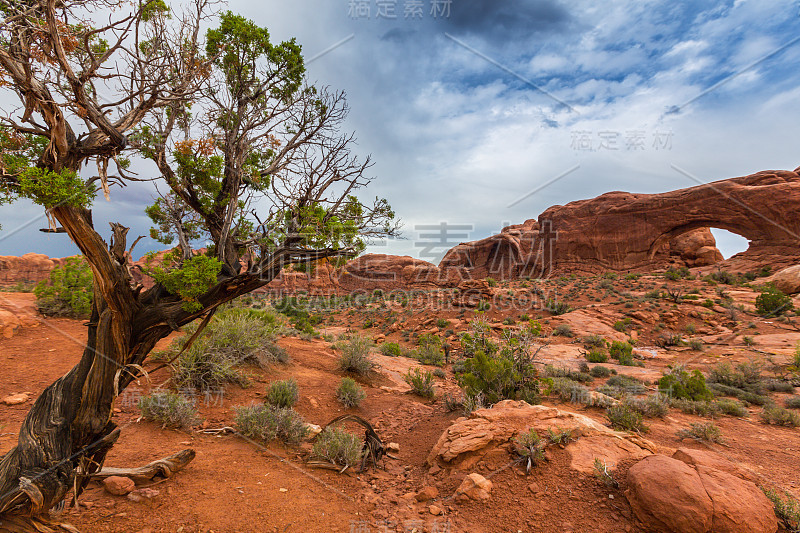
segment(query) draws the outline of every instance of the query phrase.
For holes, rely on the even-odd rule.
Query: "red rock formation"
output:
[[[723,259],[708,228],[721,228],[743,236],[751,242],[748,250],[729,259],[723,266],[734,271],[754,270],[767,264],[776,269],[796,263],[800,257],[800,212],[795,207],[800,199],[800,176],[797,171],[768,171],[659,194],[640,194],[621,192],[609,192],[593,199],[572,202],[566,205],[550,207],[535,220],[507,228],[497,235],[453,248],[442,261],[440,269],[464,269],[474,277],[497,277],[542,276],[572,272],[594,273],[606,271],[651,270],[666,267],[669,263],[694,267],[718,263]]]
[[[48,279],[50,271],[56,266],[63,264],[64,259],[50,258],[46,255],[34,253],[28,253],[19,257],[13,256],[0,256],[0,285],[5,286],[15,285],[18,283],[33,284],[43,280]]]
[[[395,256],[383,254],[367,254],[346,263],[339,275],[338,281],[341,288],[348,292],[359,290],[371,291],[375,289],[389,290],[419,288],[430,288],[440,285],[447,284],[440,271],[436,266],[428,262],[407,256]]]

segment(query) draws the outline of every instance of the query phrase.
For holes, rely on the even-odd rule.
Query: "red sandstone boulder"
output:
[[[629,468],[627,479],[628,488],[625,494],[636,517],[646,531],[665,533],[774,533],[778,528],[772,505],[756,485],[722,470],[700,464],[691,465],[677,459],[653,454]],[[722,459],[713,459],[683,452],[687,457],[723,465]]]

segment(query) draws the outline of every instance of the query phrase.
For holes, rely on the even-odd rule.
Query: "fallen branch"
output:
[[[103,479],[114,476],[131,478],[137,485],[155,482],[159,478],[165,479],[171,477],[186,466],[190,462],[194,459],[196,454],[194,450],[190,449],[186,449],[165,458],[154,461],[144,466],[135,468],[125,468],[105,467],[101,470],[91,475],[91,479]]]

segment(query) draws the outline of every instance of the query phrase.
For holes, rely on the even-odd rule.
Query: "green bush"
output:
[[[768,317],[781,315],[793,310],[794,306],[791,298],[786,295],[772,284],[768,284],[762,290],[761,294],[756,297],[755,306],[756,312],[762,316]]]
[[[591,377],[600,378],[608,377],[612,374],[612,370],[607,367],[601,366],[595,366],[591,368],[590,373]]]
[[[565,314],[571,311],[570,306],[565,302],[560,302],[556,300],[552,299],[548,299],[545,303],[545,309],[554,315],[560,315]]]
[[[633,409],[631,406],[625,403],[620,403],[607,409],[606,414],[613,428],[620,430],[637,432],[641,433],[645,433],[649,430],[648,426],[644,423],[642,414]]]
[[[372,345],[372,341],[366,338],[356,335],[352,335],[346,340],[336,345],[342,352],[339,358],[338,363],[339,370],[354,373],[361,375],[366,375],[373,368],[374,364],[370,357],[370,349]]]
[[[282,329],[282,325],[273,313],[251,309],[229,308],[217,313],[191,347],[182,353],[175,363],[175,379],[180,387],[190,387],[202,390],[217,390],[229,383],[246,384],[248,379],[236,368],[241,365],[253,364],[263,367],[276,362],[288,362],[288,353],[274,342],[277,334]],[[176,339],[162,356],[168,360],[178,353],[188,337]],[[197,326],[193,325],[186,328],[188,334],[194,332]]]
[[[514,440],[514,450],[521,459],[526,462],[526,470],[529,471],[531,467],[536,465],[545,459],[544,450],[545,445],[540,437],[532,427],[528,431],[517,436]]]
[[[293,407],[299,399],[299,388],[297,382],[293,379],[281,380],[273,382],[268,386],[265,399],[271,405],[277,407]]]
[[[576,382],[585,383],[593,381],[593,377],[588,372],[583,369],[578,372],[567,367],[562,366],[546,365],[544,371],[544,377],[553,377],[566,378]],[[585,370],[589,370],[587,365]]]
[[[334,464],[343,467],[343,471],[348,468],[351,468],[359,464],[363,459],[363,454],[362,450],[363,446],[361,439],[357,436],[337,427],[327,427],[318,435],[312,448],[312,457],[314,457]]]
[[[699,370],[695,370],[690,373],[686,371],[683,367],[679,366],[671,369],[669,373],[663,376],[658,383],[660,392],[673,398],[693,400],[695,401],[704,400],[710,400],[712,397],[712,392],[707,387],[705,378]]]
[[[138,406],[143,418],[157,422],[167,427],[184,428],[188,428],[195,424],[198,420],[197,412],[192,402],[185,397],[181,395],[166,391],[159,391],[143,397],[139,401]]]
[[[739,363],[735,367],[727,362],[722,362],[710,369],[708,380],[709,382],[739,389],[741,391],[746,391],[759,394],[763,391],[764,385],[761,374],[762,370],[762,366],[755,362]]]
[[[277,407],[266,404],[255,404],[248,407],[236,406],[235,411],[234,422],[241,434],[249,438],[267,443],[276,438],[288,444],[296,444],[303,440],[308,434],[308,429],[299,414],[292,409]]]
[[[782,407],[775,405],[765,405],[760,414],[762,421],[767,424],[792,427],[796,427],[800,426],[800,415],[794,411],[790,411]]]
[[[714,403],[717,409],[722,413],[732,417],[744,418],[750,416],[745,406],[739,401],[732,399],[726,399],[722,398],[715,401]]]
[[[288,317],[293,327],[300,332],[312,335],[316,335],[318,333],[314,327],[322,322],[322,316],[309,313],[307,302],[297,297],[289,297],[287,296],[278,301],[274,306],[276,311]]]
[[[723,443],[724,441],[720,428],[711,422],[706,423],[691,423],[690,427],[679,430],[676,434],[681,438],[689,438],[700,441],[716,443]]]
[[[589,348],[605,348],[607,345],[607,341],[600,335],[588,335],[582,339],[585,346]]]
[[[379,348],[381,354],[391,357],[396,357],[400,356],[404,354],[404,350],[398,343],[394,342],[386,342],[381,344]]]
[[[412,353],[412,357],[416,359],[423,364],[428,365],[442,366],[444,363],[444,354],[440,346],[432,344],[424,344]]]
[[[418,368],[411,368],[404,377],[404,379],[411,387],[413,392],[418,395],[427,398],[432,398],[435,396],[435,392],[433,374],[429,371]]]
[[[524,400],[530,403],[538,403],[538,373],[531,359],[524,349],[514,349],[504,348],[499,354],[489,355],[479,350],[474,356],[464,360],[464,372],[459,375],[459,384],[469,398],[480,394],[486,404],[491,405],[505,399],[513,399]]]
[[[613,341],[609,349],[609,353],[612,358],[619,361],[632,361],[633,357],[632,353],[633,347],[630,343],[622,341]]]
[[[76,318],[88,318],[91,313],[93,296],[92,275],[91,269],[83,258],[70,257],[66,259],[63,266],[56,267],[50,272],[49,280],[39,282],[34,289],[37,307],[41,313],[50,316],[60,316]]]
[[[697,351],[701,351],[703,350],[704,344],[701,339],[692,339],[689,343],[692,350]]]
[[[776,491],[772,489],[765,489],[761,488],[767,497],[773,504],[775,514],[782,522],[786,530],[790,533],[795,533],[800,532],[800,503],[789,493],[785,491],[783,497]]]
[[[662,394],[657,393],[648,396],[642,399],[631,397],[627,397],[622,401],[632,409],[638,412],[646,418],[663,418],[668,414],[670,405],[669,398]]]
[[[587,404],[590,402],[590,398],[589,389],[577,382],[567,378],[560,377],[550,379],[547,391],[548,394],[557,396],[563,401],[574,403]]]
[[[633,327],[632,319],[628,317],[625,318],[614,323],[614,329],[621,332],[625,332]]]
[[[361,386],[360,386],[351,378],[346,377],[341,380],[336,392],[337,399],[346,407],[358,407],[366,396],[366,394]]]
[[[785,404],[787,408],[798,409],[800,409],[800,397],[793,397],[786,400],[785,399]]]

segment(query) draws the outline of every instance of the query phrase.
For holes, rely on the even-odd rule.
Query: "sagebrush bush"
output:
[[[60,316],[76,318],[88,318],[91,313],[93,296],[92,275],[90,267],[82,257],[77,258],[73,257],[65,259],[63,266],[57,266],[50,272],[49,280],[39,282],[33,290],[36,297],[36,305],[42,314],[50,316]]]
[[[357,436],[337,427],[327,427],[318,435],[312,448],[312,457],[318,458],[342,467],[344,469],[351,468],[360,464],[363,458],[363,454],[362,450],[363,446],[361,439]]]
[[[198,420],[197,411],[191,401],[184,396],[167,391],[159,391],[143,397],[139,401],[138,406],[143,418],[157,422],[167,427],[184,428],[192,427]]]
[[[605,348],[607,345],[607,341],[600,335],[593,334],[591,335],[585,336],[582,340],[585,346],[591,348]]]
[[[782,522],[787,531],[791,533],[795,533],[800,532],[800,503],[789,493],[785,491],[782,497],[776,490],[770,489],[761,488],[766,496],[773,504],[775,514]]]
[[[604,349],[600,348],[594,348],[585,353],[585,357],[588,362],[593,363],[604,363],[608,361],[608,356]]]
[[[370,351],[372,344],[372,340],[356,335],[352,335],[347,340],[340,342],[337,346],[342,352],[339,358],[338,365],[339,369],[346,372],[350,372],[362,375],[368,374],[375,364],[370,357]]]
[[[303,440],[308,434],[308,429],[299,414],[290,408],[283,408],[265,404],[255,404],[247,407],[237,406],[235,410],[234,423],[242,434],[249,438],[267,443],[276,438],[288,444],[295,444]]]
[[[439,345],[429,344],[424,344],[412,353],[412,357],[421,363],[427,365],[443,366],[444,362],[444,353]]]
[[[204,390],[220,389],[229,383],[246,384],[248,379],[237,367],[247,364],[254,364],[263,368],[273,363],[284,363],[288,361],[288,353],[275,343],[276,335],[282,330],[282,324],[274,313],[261,310],[238,308],[228,308],[217,313],[191,347],[182,353],[175,363],[175,379],[180,387],[188,387]],[[167,359],[178,353],[190,334],[194,332],[197,324],[186,328],[188,337],[175,340],[162,356]]]
[[[716,407],[720,412],[729,416],[744,418],[749,416],[749,413],[744,405],[739,401],[732,399],[723,398],[714,401]]]
[[[590,373],[591,377],[600,378],[608,377],[612,374],[612,370],[610,368],[598,365],[591,368]]]
[[[767,424],[792,427],[796,427],[800,426],[800,415],[794,411],[790,411],[782,407],[775,405],[765,405],[760,414],[762,421]]]
[[[706,423],[691,423],[690,427],[682,429],[677,432],[677,435],[682,438],[689,438],[700,441],[716,443],[723,443],[724,441],[720,428],[711,422]]]
[[[434,377],[430,371],[418,368],[411,368],[404,377],[404,379],[411,387],[413,392],[418,395],[427,398],[432,398],[435,396]]]
[[[535,466],[545,458],[544,449],[545,445],[540,437],[532,427],[528,431],[520,434],[514,439],[513,444],[514,450],[521,460],[526,461],[526,470],[529,471],[532,466]]]
[[[642,414],[635,410],[629,405],[624,403],[620,403],[607,409],[606,413],[607,417],[613,428],[628,431],[644,433],[649,430],[648,426],[644,423]]]
[[[561,400],[569,402],[585,404],[590,401],[589,389],[579,383],[568,378],[560,377],[554,377],[551,381],[547,390],[548,394],[558,396]]]
[[[277,407],[293,407],[297,402],[299,398],[299,388],[297,382],[293,379],[281,380],[270,383],[267,389],[265,400],[271,405]]]
[[[791,397],[793,398],[788,398],[785,402],[786,407],[789,408],[796,409],[800,409],[800,397]]]
[[[630,343],[622,341],[613,341],[609,349],[610,357],[620,362],[620,364],[630,366],[633,361],[633,352],[632,354],[633,347]]]
[[[627,397],[622,402],[641,414],[646,418],[663,418],[668,414],[670,405],[669,398],[662,394],[656,393],[643,398]]]
[[[366,394],[361,386],[360,386],[351,378],[346,377],[341,380],[336,392],[337,399],[346,407],[355,407],[359,406],[366,396]]]
[[[560,324],[553,329],[552,335],[555,336],[573,337],[574,333],[571,326],[565,323],[564,324]]]

